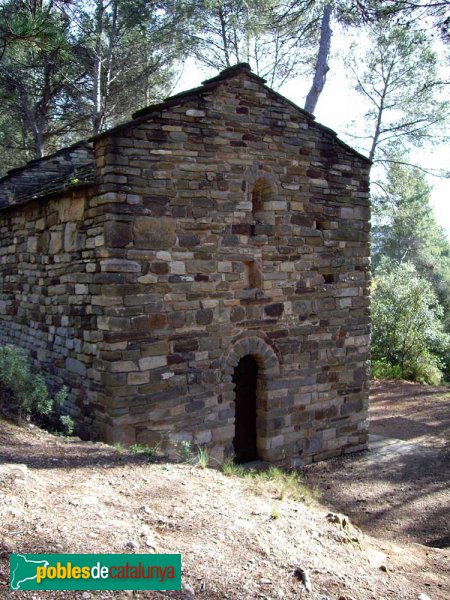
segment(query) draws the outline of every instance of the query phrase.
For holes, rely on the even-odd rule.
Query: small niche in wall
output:
[[[336,275],[331,273],[323,273],[322,275],[324,279],[324,283],[327,284],[332,284],[336,282]]]
[[[249,289],[262,288],[262,275],[260,266],[258,261],[243,261],[244,269],[244,288]]]
[[[269,183],[264,179],[258,179],[254,184],[251,193],[252,212],[253,222],[251,230],[251,235],[257,235],[257,226],[265,223],[265,213],[267,209],[266,203],[272,199],[272,189]]]

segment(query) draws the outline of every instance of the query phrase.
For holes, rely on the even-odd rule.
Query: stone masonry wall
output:
[[[77,419],[80,433],[87,437],[96,437],[102,418],[102,407],[96,403],[98,379],[95,366],[98,340],[96,307],[91,298],[96,293],[95,274],[97,267],[97,253],[104,243],[101,207],[98,208],[90,190],[84,189],[55,199],[29,202],[23,206],[11,207],[0,211],[0,344],[11,343],[24,348],[28,353],[35,368],[43,373],[54,390],[66,384],[70,391],[65,410]]]
[[[92,304],[103,309],[95,321],[100,337],[96,366],[102,387],[97,400],[106,408],[100,434],[106,439],[168,447],[181,440],[207,445],[218,461],[231,450],[234,433],[234,401],[233,370],[243,355],[252,354],[259,364],[257,433],[260,458],[295,466],[365,447],[367,435],[369,332],[369,241],[368,162],[336,140],[335,135],[263,85],[260,79],[242,70],[213,88],[186,96],[96,140],[97,202],[105,212],[104,246],[99,253],[95,288],[90,288]]]

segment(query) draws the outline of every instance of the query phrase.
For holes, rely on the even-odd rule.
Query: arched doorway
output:
[[[233,379],[235,386],[235,435],[233,443],[235,458],[236,462],[243,463],[258,459],[257,446],[256,411],[258,366],[256,360],[250,355],[245,355],[239,361],[238,365],[234,368]]]
[[[256,459],[272,461],[278,459],[272,451],[272,438],[279,435],[279,431],[275,429],[270,421],[272,417],[271,411],[275,410],[278,418],[279,406],[279,399],[273,385],[281,374],[280,361],[274,348],[266,341],[262,335],[258,335],[254,332],[242,334],[232,342],[222,360],[222,377],[221,388],[222,400],[231,413],[228,423],[233,427],[227,427],[227,435],[224,441],[224,451],[226,455],[237,454],[240,461]],[[252,419],[247,419],[254,424],[256,430],[251,428],[245,433],[245,415],[242,419],[239,410],[247,405],[239,402],[240,398],[245,397],[245,377],[253,381],[255,408],[252,408]],[[247,440],[250,450],[250,458],[245,451],[244,444],[240,447],[240,439]],[[235,435],[236,429],[237,420],[237,440]],[[241,377],[242,372],[248,374]],[[242,423],[242,439],[240,428]],[[249,361],[250,356],[253,362]],[[235,447],[235,438],[237,443]]]

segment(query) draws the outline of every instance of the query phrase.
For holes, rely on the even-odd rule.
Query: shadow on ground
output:
[[[450,513],[450,397],[448,388],[438,388],[400,382],[376,382],[373,387],[370,412],[371,437],[368,451],[309,466],[303,470],[307,483],[318,486],[322,492],[323,501],[338,511],[347,514],[355,524],[374,535],[380,535],[396,540],[412,541],[435,547],[445,548],[450,546],[450,526],[448,517]]]
[[[30,469],[69,469],[89,467],[102,467],[107,468],[117,466],[140,464],[151,462],[167,462],[167,459],[148,457],[144,454],[134,454],[129,451],[121,450],[116,450],[111,446],[100,443],[83,442],[75,438],[59,438],[57,446],[52,435],[48,435],[49,443],[44,445],[30,442],[26,426],[23,430],[24,436],[23,442],[19,436],[14,437],[10,434],[8,422],[0,420],[0,463],[25,463]],[[39,436],[47,436],[46,432],[40,431]]]

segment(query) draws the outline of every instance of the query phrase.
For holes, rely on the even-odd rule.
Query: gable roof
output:
[[[340,140],[335,131],[317,122],[314,116],[288,99],[266,85],[266,80],[252,72],[249,63],[239,63],[222,71],[216,76],[206,80],[199,86],[176,94],[161,102],[136,111],[129,120],[90,138],[58,151],[51,155],[31,161],[20,167],[11,170],[0,181],[0,210],[35,199],[41,199],[84,186],[91,186],[94,182],[94,154],[91,142],[110,137],[124,130],[131,128],[151,119],[154,113],[171,107],[178,106],[212,92],[227,80],[243,74],[247,78],[259,84],[268,95],[300,112],[308,123],[332,136],[333,140],[347,151],[370,165],[371,160]],[[48,176],[37,176],[42,166],[50,166]],[[83,154],[81,161],[76,155]]]
[[[202,82],[202,85],[179,93],[167,98],[163,101],[136,111],[132,115],[132,119],[89,138],[89,141],[94,141],[106,138],[148,120],[154,112],[177,106],[211,92],[218,87],[225,81],[244,73],[246,77],[259,83],[263,89],[275,98],[292,107],[303,115],[309,123],[329,134],[333,137],[338,144],[367,163],[372,164],[371,160],[341,140],[335,131],[328,127],[316,121],[315,116],[305,110],[287,98],[266,85],[266,80],[252,72],[249,63],[240,63],[222,70],[218,75]]]

